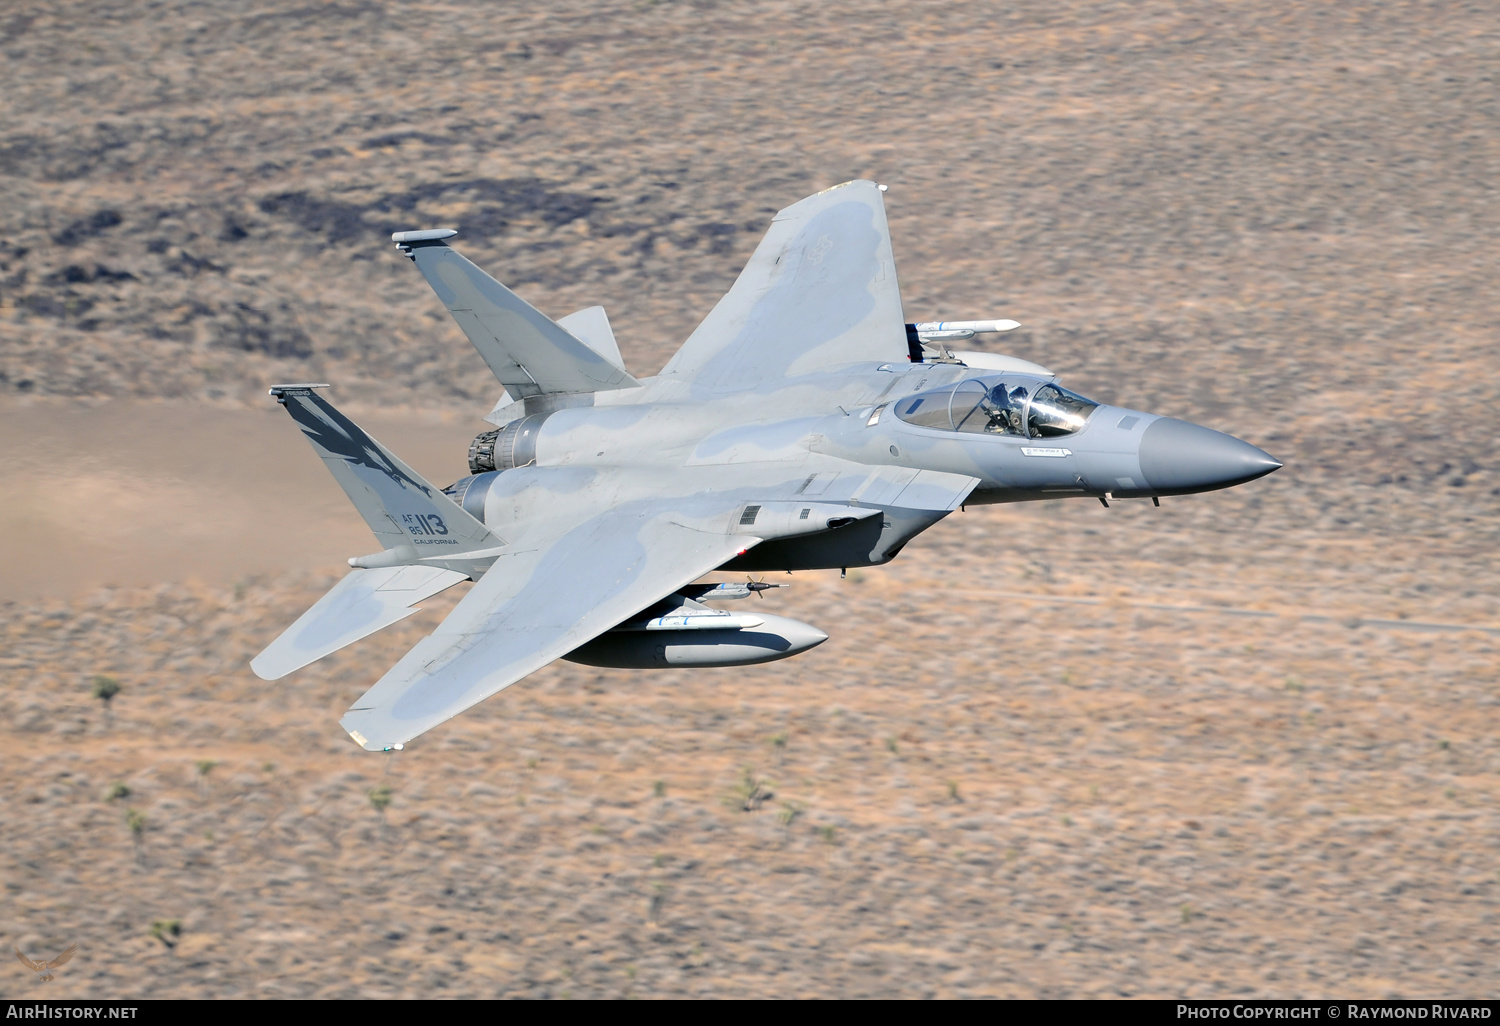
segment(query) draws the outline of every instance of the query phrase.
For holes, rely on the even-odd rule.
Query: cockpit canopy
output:
[[[1024,438],[1054,437],[1072,434],[1082,428],[1098,404],[1053,383],[1043,383],[1031,378],[992,378],[966,379],[954,385],[928,391],[899,400],[894,407],[896,415],[904,421],[918,426],[972,433],[1004,434]]]

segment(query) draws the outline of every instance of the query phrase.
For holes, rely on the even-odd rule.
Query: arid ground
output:
[[[845,996],[1494,997],[1500,978],[1499,294],[1494,253],[1500,230],[1500,17],[1486,5],[1449,3],[623,3],[119,3],[13,0],[0,11],[0,495],[1,939],[38,960],[80,946],[48,984],[12,961],[0,989],[7,997]],[[455,594],[370,640],[273,684],[255,679],[246,663],[372,542],[265,387],[277,381],[330,381],[332,398],[439,484],[455,478],[497,387],[387,233],[455,224],[459,247],[550,315],[606,305],[632,371],[653,374],[731,282],[776,208],[854,176],[884,182],[908,318],[1010,316],[1026,324],[1002,348],[1054,368],[1079,392],[1229,430],[1286,461],[1274,476],[1228,492],[1165,501],[968,507],[914,542],[888,568],[782,576],[762,608],[820,625],[832,639],[796,660],[745,669],[651,673],[554,664],[390,757],[364,754],[337,727],[342,710],[451,608]],[[121,688],[107,705],[92,694],[102,676]]]

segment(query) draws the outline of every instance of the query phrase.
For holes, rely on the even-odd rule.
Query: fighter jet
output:
[[[255,673],[273,681],[417,611],[416,604],[463,581],[476,582],[448,616],[350,707],[340,722],[355,742],[371,752],[393,750],[559,658],[599,666],[645,668],[731,666],[786,658],[827,640],[818,628],[762,611],[728,612],[707,603],[762,592],[762,584],[694,584],[711,571],[759,572],[834,569],[887,564],[910,540],[964,505],[1067,498],[1152,499],[1220,489],[1262,477],[1282,464],[1254,445],[1186,421],[1097,402],[1061,386],[1053,372],[1027,360],[953,348],[977,334],[1015,328],[1014,320],[907,323],[899,293],[881,185],[860,179],[813,195],[779,212],[735,283],[655,378],[628,373],[605,312],[596,306],[553,321],[450,247],[453,228],[397,232],[392,241],[414,262],[502,385],[505,393],[468,451],[471,474],[443,489],[429,482],[336,409],[311,383],[271,387],[372,530],[380,550],[350,559],[351,572],[251,662]]]

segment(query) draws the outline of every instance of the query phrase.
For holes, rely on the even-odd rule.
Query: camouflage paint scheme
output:
[[[272,388],[370,525],[385,551],[351,560],[355,571],[251,663],[258,674],[272,680],[415,611],[412,604],[466,578],[477,582],[452,613],[350,708],[340,723],[366,750],[394,749],[561,656],[608,665],[645,665],[629,632],[661,628],[657,666],[666,641],[751,653],[724,658],[745,663],[794,654],[827,637],[820,630],[780,618],[746,627],[697,601],[685,587],[709,571],[822,569],[881,564],[960,505],[1078,496],[1154,497],[1223,488],[1268,473],[1281,465],[1251,444],[1181,421],[1095,403],[1047,438],[1008,429],[1004,407],[1045,412],[1037,395],[1051,377],[975,367],[912,347],[902,310],[881,191],[873,182],[854,181],[805,199],[779,213],[737,281],[657,377],[638,380],[625,371],[603,310],[591,308],[554,323],[449,247],[450,230],[398,233],[393,238],[416,263],[511,397],[490,414],[494,468],[437,490],[331,406],[310,384]],[[959,402],[985,396],[986,426],[958,426]],[[902,414],[926,404],[941,425]],[[758,652],[750,633],[780,642]],[[713,630],[666,629],[673,624],[708,624]]]

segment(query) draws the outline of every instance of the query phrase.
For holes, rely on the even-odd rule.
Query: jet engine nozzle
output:
[[[486,472],[507,470],[530,464],[536,460],[536,442],[539,429],[550,413],[537,413],[512,421],[501,428],[479,434],[471,443],[468,456],[471,474],[478,475]]]

